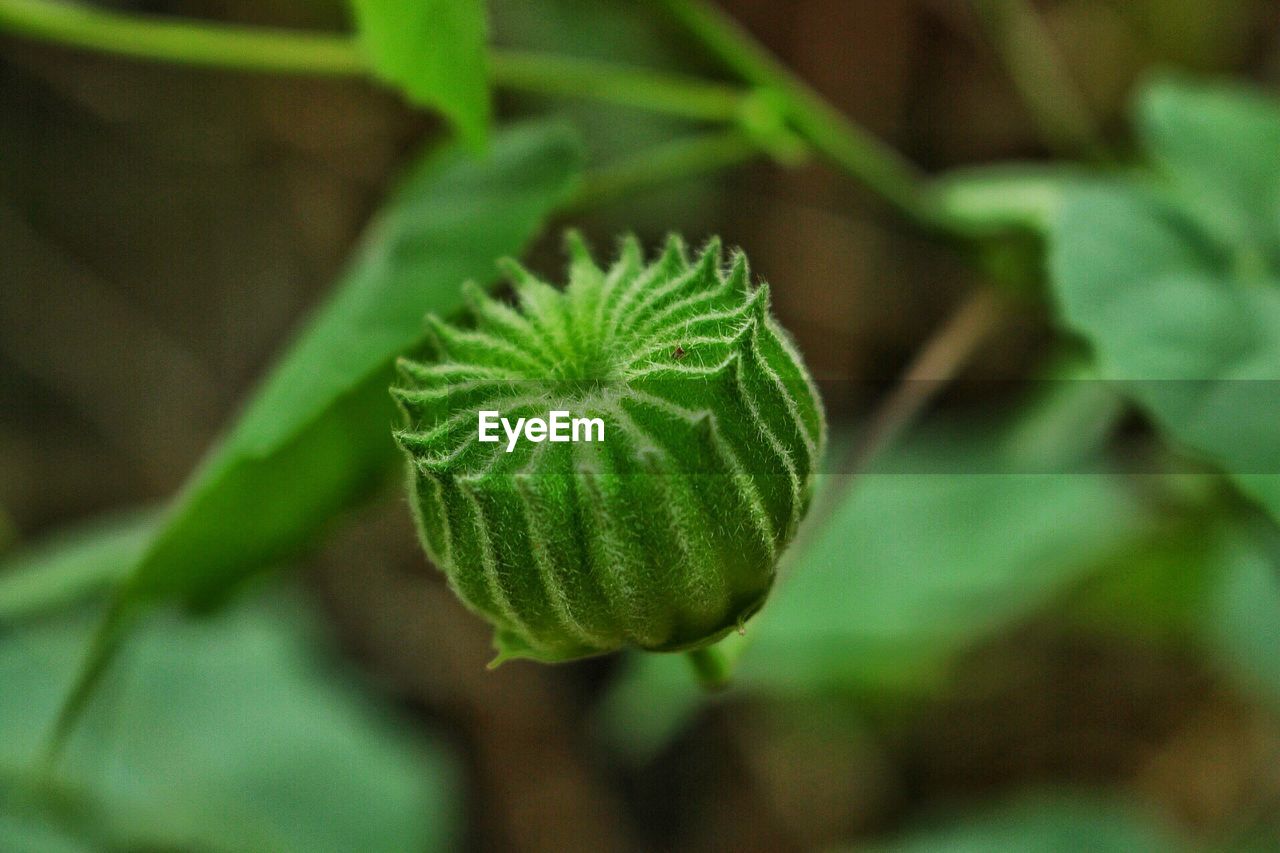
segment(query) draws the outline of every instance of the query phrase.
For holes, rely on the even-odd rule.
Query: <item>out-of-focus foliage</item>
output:
[[[663,29],[655,8],[646,4],[601,3],[596,0],[545,0],[534,5],[524,0],[490,0],[494,41],[520,49],[630,65],[639,68],[660,68],[686,72],[697,67],[696,58]],[[503,97],[519,112],[549,113],[571,123],[581,136],[588,162],[607,170],[620,163],[644,163],[652,149],[696,131],[686,119],[607,103],[506,92]],[[716,230],[707,212],[719,200],[712,190],[719,176],[710,175],[700,180],[686,180],[666,185],[655,185],[617,205],[591,211],[591,228],[611,237],[623,231],[659,237],[671,230],[699,233]]]
[[[1199,611],[1200,625],[1210,648],[1229,671],[1266,700],[1280,708],[1280,654],[1276,653],[1280,632],[1280,534],[1268,526],[1260,524],[1255,526],[1226,525],[1210,539],[1213,549],[1212,564],[1218,568],[1217,582],[1211,588],[1204,607]]]
[[[496,139],[487,158],[478,161],[455,146],[420,159],[370,229],[343,279],[281,358],[225,438],[187,485],[132,571],[131,587],[138,595],[206,597],[220,594],[228,585],[313,543],[324,523],[382,479],[397,456],[388,428],[395,416],[387,391],[393,358],[425,340],[423,318],[428,311],[448,314],[462,304],[461,281],[490,281],[496,274],[494,259],[518,251],[577,181],[578,157],[573,135],[558,125],[532,125],[508,131]]]
[[[1141,96],[1139,129],[1146,150],[1163,172],[1163,181],[1121,178],[1070,190],[1051,230],[1051,276],[1065,323],[1090,340],[1103,378],[1121,381],[1175,443],[1208,457],[1232,475],[1243,488],[1280,519],[1280,431],[1276,427],[1280,403],[1280,168],[1280,108],[1253,93],[1162,81]]]
[[[118,607],[109,612],[68,702],[68,721],[74,721],[112,652],[113,637],[125,603],[171,596],[205,603],[226,595],[232,586],[312,545],[328,521],[381,483],[397,456],[387,428],[395,416],[387,390],[395,357],[424,343],[426,312],[449,313],[462,303],[461,281],[488,281],[494,274],[494,258],[519,251],[549,214],[577,185],[580,152],[572,132],[555,123],[513,128],[496,140],[488,157],[480,161],[455,144],[420,159],[367,234],[346,275],[276,365],[230,431],[175,500],[127,573]]]
[[[1163,174],[1182,212],[1208,232],[1237,274],[1249,280],[1280,276],[1280,172],[1274,166],[1280,151],[1280,102],[1258,90],[1236,84],[1195,82],[1164,79],[1151,84],[1139,95],[1137,129],[1154,166]]]
[[[87,595],[104,591],[120,579],[137,558],[155,531],[158,519],[152,512],[133,512],[116,517],[100,519],[0,558],[0,626],[78,601]]]
[[[1198,642],[1202,636],[1201,615],[1221,575],[1220,530],[1225,521],[1219,517],[1202,518],[1193,513],[1169,512],[1166,517],[1154,519],[1149,529],[1113,554],[1098,567],[1097,576],[1064,604],[1068,620],[1092,631],[1120,633],[1146,643],[1171,647],[1184,647]],[[1206,481],[1210,479],[1206,474],[1195,479]]]
[[[1047,231],[1060,209],[1068,186],[1085,178],[1088,172],[1076,166],[1017,164],[959,169],[939,178],[930,188],[932,203],[948,221],[977,235],[990,235],[1016,229],[1042,233]]]
[[[1196,648],[1223,673],[1264,701],[1280,704],[1280,660],[1274,650],[1280,623],[1280,548],[1277,531],[1264,519],[1245,520],[1229,514],[1186,519],[1167,519],[1100,567],[1100,579],[1068,604],[1072,619],[1106,630],[1118,630],[1141,640],[1181,648]]]
[[[490,104],[486,72],[486,12],[484,0],[352,0],[359,41],[378,76],[400,88],[412,102],[441,110],[457,127],[464,138],[476,148],[484,142],[489,132]]]
[[[75,662],[95,623],[93,612],[73,611],[0,634],[0,679],[6,699],[0,703],[0,845],[6,850],[136,848],[303,851],[442,849],[457,834],[456,775],[452,759],[437,745],[422,739],[377,706],[353,677],[316,653],[328,644],[293,595],[262,595],[213,618],[193,621],[168,614],[137,634],[51,775],[37,769],[41,742],[75,673]]]
[[[1058,418],[1070,423],[1081,407],[1106,422],[1111,403],[1096,385],[1065,382],[1061,400],[1048,400],[1001,430],[926,431],[854,483],[828,523],[800,553],[742,663],[744,678],[773,685],[778,690],[902,686],[934,682],[950,653],[994,629],[1028,615],[1094,566],[1099,558],[1141,529],[1141,509],[1116,477],[1096,471],[1088,461],[1096,435],[1086,431],[1053,429]],[[1047,449],[1038,434],[1049,429],[1056,442]]]
[[[38,813],[0,803],[0,846],[14,853],[95,853],[96,847],[71,829],[57,825]]]
[[[1025,795],[1014,801],[912,831],[898,842],[874,849],[889,853],[1036,853],[1065,853],[1088,850],[1092,853],[1151,853],[1183,849],[1165,830],[1147,816],[1126,805],[1092,796],[1064,794]]]
[[[1083,577],[1095,572],[1103,558],[1139,533],[1145,525],[1142,508],[1114,475],[1087,471],[1096,435],[1073,425],[1083,411],[1108,421],[1113,403],[1095,383],[1064,383],[1064,389],[1005,428],[984,434],[973,427],[929,430],[887,456],[876,471],[858,476],[822,528],[792,556],[770,604],[747,627],[737,673],[740,684],[784,696],[835,692],[870,696],[918,693],[939,684],[953,655],[983,637],[1035,612]],[[605,711],[610,738],[643,755],[659,745],[697,700],[696,691],[685,689],[680,660],[650,656],[637,659]],[[825,486],[838,491],[843,481]]]

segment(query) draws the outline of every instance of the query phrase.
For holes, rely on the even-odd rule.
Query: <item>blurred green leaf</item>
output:
[[[131,573],[134,595],[209,597],[256,570],[285,559],[314,541],[327,520],[379,482],[398,457],[389,433],[396,416],[387,391],[394,358],[424,340],[423,316],[429,311],[447,314],[461,306],[461,284],[468,279],[493,280],[496,258],[517,253],[572,188],[578,175],[578,149],[570,132],[557,125],[534,125],[512,130],[496,138],[490,156],[479,162],[454,145],[419,162],[369,229],[345,276],[279,361],[228,434],[189,483]]]
[[[455,124],[464,139],[475,148],[483,144],[487,138],[491,111],[486,64],[486,12],[484,0],[351,0],[359,41],[377,76],[402,90],[412,102],[439,110]]]
[[[140,555],[157,528],[158,517],[152,512],[133,512],[97,520],[3,557],[0,561],[0,626],[12,621],[40,614],[78,600],[88,595],[105,591],[110,585],[121,580]]]
[[[1208,595],[1218,582],[1216,530],[1222,519],[1204,517],[1202,509],[1194,519],[1162,516],[1146,535],[1136,540],[1099,566],[1097,576],[1065,604],[1064,621],[1078,623],[1089,631],[1135,637],[1145,644],[1158,644],[1184,650],[1198,641]]]
[[[54,778],[36,774],[33,765],[44,734],[71,679],[93,620],[82,610],[4,634],[0,644],[0,781],[0,836],[7,849],[60,849],[53,842],[92,838],[92,847],[282,851],[446,849],[457,828],[454,763],[438,746],[420,738],[373,703],[350,675],[312,651],[326,645],[300,600],[274,594],[201,621],[169,615],[153,621],[136,637],[71,741]]]
[[[1226,246],[1267,255],[1273,263],[1280,258],[1280,145],[1280,104],[1256,90],[1226,83],[1210,84],[1163,78],[1150,84],[1139,101],[1137,124],[1147,152],[1176,188],[1182,207]]]
[[[1186,518],[1166,517],[1145,536],[1101,567],[1098,577],[1067,604],[1069,620],[1077,620],[1089,628],[1139,637],[1144,641],[1164,643],[1183,652],[1192,648],[1244,689],[1280,707],[1280,658],[1275,651],[1280,632],[1280,531],[1256,514],[1243,519],[1235,506],[1208,505]]]
[[[872,473],[861,474],[820,531],[786,559],[777,589],[740,641],[730,636],[731,655],[741,651],[733,683],[786,696],[817,692],[903,695],[936,687],[956,653],[1036,611],[1096,569],[1102,559],[1142,532],[1148,519],[1116,477],[1091,471],[1086,461],[1101,432],[1076,429],[1079,412],[1093,412],[1106,421],[1114,404],[1105,388],[1094,382],[1067,383],[997,431],[947,427],[924,433],[887,455]],[[700,702],[683,661],[658,654],[635,657],[601,713],[606,736],[635,757],[651,755]]]
[[[1151,853],[1183,849],[1182,845],[1147,816],[1128,805],[1091,796],[1063,794],[1024,797],[1003,805],[909,832],[901,840],[875,849],[890,853],[1001,853],[1074,853],[1079,850],[1094,853]]]
[[[1168,83],[1155,86],[1143,97],[1144,134],[1152,154],[1171,176],[1171,190],[1117,180],[1071,190],[1052,228],[1050,268],[1064,322],[1092,343],[1102,377],[1120,381],[1175,443],[1203,455],[1233,475],[1241,487],[1280,518],[1280,430],[1275,429],[1280,402],[1280,178],[1274,164],[1280,161],[1280,111],[1258,98],[1230,90],[1191,89]]]
[[[172,596],[207,603],[225,595],[233,585],[313,544],[333,515],[365,496],[385,477],[399,455],[389,434],[396,417],[388,392],[394,358],[425,340],[423,317],[429,311],[446,315],[461,306],[463,281],[493,279],[497,257],[517,253],[545,219],[576,188],[580,155],[573,133],[559,124],[538,124],[511,130],[497,138],[488,157],[481,162],[454,145],[421,159],[370,228],[345,277],[278,362],[229,433],[190,480],[129,572],[124,588],[96,634],[68,696],[53,739],[56,746],[70,732],[113,657],[140,601]]]
[[[78,836],[70,829],[57,825],[46,816],[6,801],[3,795],[3,783],[0,783],[0,848],[11,853],[96,853],[101,850],[100,846]]]
[[[740,664],[740,679],[782,691],[797,689],[919,689],[937,681],[955,652],[1034,612],[1093,569],[1099,559],[1138,530],[1138,510],[1116,481],[1104,474],[992,473],[954,468],[955,459],[930,458],[930,449],[913,447],[898,458],[908,466],[938,473],[865,474],[822,532],[794,565],[754,628],[756,635]]]
[[[1280,638],[1280,541],[1276,530],[1225,524],[1210,540],[1214,547],[1217,579],[1201,612],[1203,620],[1200,627],[1216,659],[1243,684],[1280,707],[1280,656],[1277,652],[1277,643]]]
[[[657,755],[691,719],[709,696],[694,676],[684,655],[664,655],[636,653],[626,656],[626,668],[602,701],[596,713],[594,734],[606,743],[609,750],[634,765],[642,765]]]

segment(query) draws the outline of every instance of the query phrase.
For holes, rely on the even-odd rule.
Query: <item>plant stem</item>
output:
[[[761,154],[761,149],[758,143],[743,131],[731,130],[705,134],[676,140],[651,148],[632,158],[589,174],[568,206],[573,210],[609,202],[634,192],[660,184],[681,180],[741,164]]]
[[[241,71],[339,77],[372,75],[373,71],[354,37],[202,21],[198,22],[117,12],[49,0],[0,0],[0,29],[38,39],[139,59]],[[491,80],[497,86],[533,93],[591,99],[708,121],[735,120],[746,93],[732,87],[688,77],[596,61],[527,52],[492,50],[489,57]]]
[[[1039,15],[1025,0],[972,0],[974,8],[1022,100],[1038,128],[1043,142],[1057,154],[1072,157],[1083,155],[1096,160],[1109,160],[1106,144],[1081,92],[1064,67],[1058,50]]]
[[[727,658],[716,645],[702,647],[685,653],[686,658],[690,664],[700,685],[708,692],[722,690],[727,686],[731,676],[731,665]]]
[[[730,121],[737,119],[747,93],[735,87],[676,74],[651,72],[600,61],[520,51],[493,50],[489,58],[491,80],[496,86],[542,94],[602,101],[695,119],[714,121]]]
[[[188,21],[110,11],[51,0],[0,0],[0,31],[140,59],[242,71],[339,77],[372,75],[372,69],[353,37],[232,24]],[[838,113],[759,44],[736,22],[702,0],[665,0],[675,14],[719,56],[749,82],[763,88],[798,134],[817,150],[864,183],[910,219],[927,228],[942,225],[925,200],[920,173],[898,153]],[[749,94],[737,88],[678,75],[596,61],[525,52],[492,50],[489,59],[492,83],[500,87],[546,95],[585,98],[707,121],[742,121]],[[730,164],[742,160],[741,142],[724,138],[715,152],[710,144],[684,152],[680,159],[701,160],[713,168],[719,158]]]
[[[940,225],[924,200],[923,176],[915,166],[895,150],[838,112],[764,47],[739,23],[705,0],[663,0],[671,13],[725,64],[749,83],[767,90],[775,99],[794,129],[817,150],[849,174],[861,181],[908,218],[920,225],[931,228]]]
[[[947,386],[998,326],[1005,313],[994,288],[982,286],[966,297],[944,323],[916,353],[891,392],[879,406],[848,464],[838,469],[838,473],[855,474],[894,443],[941,390]]]
[[[42,762],[45,769],[52,772],[58,762],[86,707],[141,615],[139,605],[130,602],[122,586],[117,593],[91,639],[87,656],[60,708],[45,741]]]
[[[330,35],[217,23],[199,22],[123,13],[51,0],[0,0],[0,28],[34,38],[142,59],[239,70],[331,76],[353,76],[367,73],[367,64],[352,39]]]

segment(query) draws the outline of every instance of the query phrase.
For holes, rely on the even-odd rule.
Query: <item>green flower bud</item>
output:
[[[581,241],[572,236],[568,287],[560,292],[513,263],[505,265],[519,301],[515,307],[490,299],[478,287],[467,288],[474,324],[462,329],[428,317],[434,340],[435,361],[400,361],[401,385],[393,390],[407,423],[395,436],[409,457],[412,504],[424,546],[468,606],[495,626],[499,660],[516,657],[558,662],[631,646],[657,651],[689,650],[710,644],[760,609],[773,583],[778,559],[807,508],[826,433],[821,401],[791,340],[770,315],[768,285],[752,288],[745,255],[735,251],[726,267],[716,240],[691,262],[680,239],[672,236],[660,257],[647,266],[637,240],[625,239],[618,260],[606,271],[598,267]]]

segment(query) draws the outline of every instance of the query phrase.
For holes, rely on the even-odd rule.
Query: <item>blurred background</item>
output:
[[[1203,578],[1228,556],[1173,504],[1141,503],[1142,477],[1101,485],[1091,480],[869,475],[864,499],[816,572],[779,591],[776,633],[762,640],[735,689],[700,697],[679,660],[624,655],[551,668],[518,662],[488,672],[489,629],[463,609],[421,553],[399,488],[340,521],[306,559],[206,621],[167,616],[149,630],[81,733],[84,758],[114,768],[108,805],[67,793],[52,823],[18,807],[0,822],[3,849],[100,849],[121,825],[145,849],[797,850],[971,844],[968,849],[1280,849],[1280,697],[1236,671],[1200,629]],[[157,504],[176,492],[309,309],[329,287],[408,154],[443,127],[372,83],[190,70],[0,37],[0,514],[9,544],[38,540],[77,522]],[[652,246],[669,230],[744,246],[826,392],[838,435],[851,433],[983,273],[964,253],[914,233],[867,193],[818,164],[790,170],[763,161],[716,176],[659,188],[560,221],[529,253],[534,268],[559,278],[559,225],[575,224],[600,248],[630,229]],[[968,164],[1051,158],[981,19],[963,0],[727,0],[722,4],[827,98],[932,173]],[[1268,0],[1053,0],[1035,5],[1093,115],[1123,151],[1133,86],[1157,66],[1280,83],[1280,5]],[[493,0],[492,29],[498,43],[707,74],[717,73],[649,3]],[[1064,353],[1041,298],[1018,301],[964,372],[968,380],[938,401],[902,453],[939,454],[963,467],[972,428],[951,428],[952,416],[983,410],[992,421],[1029,391],[1018,383]],[[80,617],[0,631],[0,743],[36,739],[36,712],[57,698],[36,675],[75,664],[88,623]],[[625,109],[499,94],[502,117],[561,112],[584,130],[591,158],[610,161],[677,134],[671,120]],[[345,7],[330,0],[109,0],[118,9],[317,29],[346,28]],[[1221,605],[1221,625],[1247,623],[1248,587]],[[1186,491],[1213,488],[1187,476]]]

